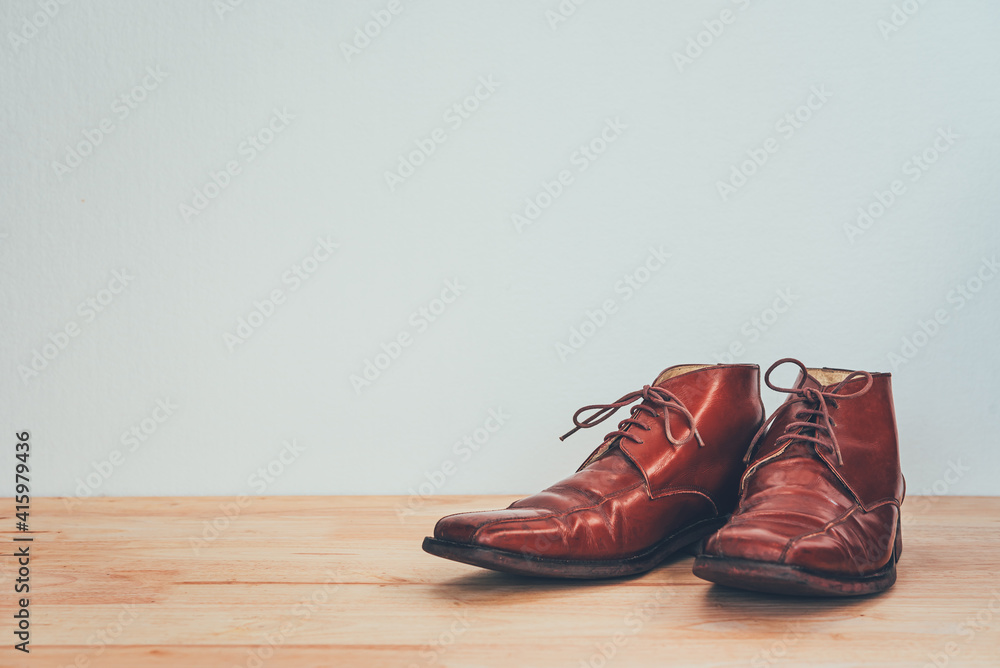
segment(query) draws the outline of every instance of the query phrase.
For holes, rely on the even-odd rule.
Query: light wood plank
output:
[[[4,644],[0,657],[3,666],[303,666],[654,666],[921,665],[948,658],[947,665],[1000,666],[1000,498],[917,497],[904,504],[904,549],[897,586],[882,596],[844,601],[766,596],[713,587],[690,574],[691,557],[682,557],[644,576],[616,581],[578,582],[527,579],[484,571],[424,554],[419,545],[438,517],[463,510],[503,507],[516,497],[452,497],[426,498],[411,514],[401,514],[407,499],[396,497],[261,497],[245,499],[242,507],[226,498],[104,498],[84,500],[70,509],[62,499],[36,499],[32,505],[32,651],[29,657],[11,649],[12,592],[0,599]],[[1,499],[0,526],[8,546],[13,534],[12,499]],[[4,589],[10,592],[16,566],[8,555],[2,562]],[[223,528],[216,538],[204,541],[206,522]]]

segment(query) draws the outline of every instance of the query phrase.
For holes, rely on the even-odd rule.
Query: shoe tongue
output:
[[[603,453],[595,459],[589,462],[586,466],[582,466],[580,470],[589,469],[599,470],[609,472],[617,472],[628,469],[635,469],[634,465],[628,457],[621,450],[616,444]]]
[[[822,390],[823,386],[814,376],[806,372],[800,372],[795,383],[794,387],[804,387]]]
[[[800,458],[819,459],[814,449],[813,444],[807,441],[794,441],[786,447],[780,456],[781,459]],[[824,386],[811,375],[805,372],[800,372],[794,387],[802,387],[822,390]],[[789,413],[786,418],[785,422],[788,423],[798,420],[793,417],[802,407],[802,403],[796,406],[788,409]],[[807,428],[799,431],[804,431],[809,432]],[[806,421],[814,421],[815,417]]]
[[[668,368],[659,374],[652,384],[654,386],[661,387],[665,387],[666,382],[683,374],[710,366],[705,364],[693,364],[689,365],[680,365]]]
[[[631,461],[621,450],[621,437],[615,437],[607,447],[603,444],[589,456],[581,466],[579,470],[590,467],[597,462],[610,457],[618,457],[632,465]],[[656,387],[667,388],[670,381],[687,373],[712,366],[707,364],[691,364],[671,367],[660,373],[650,386]],[[644,412],[639,412],[634,418],[640,422],[647,421],[651,425],[653,420],[662,422],[662,418],[655,418]],[[622,415],[618,422],[632,414],[634,406],[648,403],[647,399],[642,400],[623,408],[630,415]],[[632,431],[632,425],[627,425],[623,431]]]

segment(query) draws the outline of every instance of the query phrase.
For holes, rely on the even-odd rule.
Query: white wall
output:
[[[531,492],[573,471],[612,423],[559,443],[575,408],[615,400],[672,364],[717,361],[733,343],[745,346],[738,360],[767,364],[794,355],[808,364],[893,371],[904,467],[911,493],[998,494],[998,297],[998,246],[1000,119],[1000,5],[983,0],[947,2],[586,2],[561,22],[556,1],[392,3],[391,21],[356,54],[344,49],[389,2],[247,1],[227,12],[219,1],[150,3],[17,0],[2,4],[0,255],[2,266],[2,471],[13,461],[15,430],[31,431],[33,491],[45,495],[408,493],[429,478],[442,478],[441,493]],[[359,394],[349,379],[401,334],[411,343]],[[233,351],[224,337],[277,289],[284,302]],[[565,360],[557,348],[607,299],[618,311]],[[534,222],[517,229],[510,218],[563,172],[568,184]],[[764,146],[774,151],[745,183],[723,198],[717,184]],[[671,256],[636,293],[615,285],[646,262],[652,247]],[[493,409],[509,417],[476,453],[453,446],[484,424]],[[421,141],[435,150],[392,190],[385,177]],[[866,228],[856,227],[859,210],[899,180],[893,203]],[[453,280],[461,294],[426,328],[418,310],[431,304]],[[756,327],[781,290],[791,292],[791,306],[767,327]],[[308,260],[319,238],[340,245],[325,262]],[[604,132],[610,141],[593,162],[578,151]],[[237,172],[221,190],[208,184],[228,163]],[[214,195],[197,215],[180,209],[196,205],[195,188]],[[297,263],[316,270],[298,285],[288,272]],[[699,38],[706,46],[686,63],[676,57]],[[447,110],[478,92],[465,119]],[[254,471],[269,464],[283,473],[269,484]],[[922,170],[911,161],[925,151],[937,160]],[[121,436],[131,428],[153,432],[141,441]],[[69,326],[64,349],[45,347]],[[3,475],[0,492],[12,492],[12,475]],[[784,397],[766,393],[771,409]]]

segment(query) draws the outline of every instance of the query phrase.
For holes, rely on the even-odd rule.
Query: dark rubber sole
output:
[[[662,563],[675,553],[685,548],[700,550],[701,540],[715,532],[725,524],[729,517],[716,517],[696,522],[674,533],[643,552],[623,559],[594,561],[553,559],[527,553],[522,553],[426,537],[421,548],[430,554],[454,561],[502,572],[540,577],[576,579],[597,579],[621,577],[647,572]]]
[[[864,576],[835,576],[807,571],[791,565],[706,555],[696,557],[693,573],[700,578],[721,585],[759,592],[803,596],[841,597],[866,595],[881,592],[891,587],[896,579],[896,554],[892,557],[887,565],[878,571]]]

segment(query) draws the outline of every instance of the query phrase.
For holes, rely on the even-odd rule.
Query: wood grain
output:
[[[32,501],[31,654],[12,650],[15,562],[5,548],[0,603],[0,666],[79,666],[83,668],[157,666],[506,666],[798,666],[803,665],[1000,666],[1000,498],[913,497],[904,504],[904,548],[897,585],[884,595],[852,600],[795,599],[746,593],[710,585],[692,576],[688,555],[643,576],[617,581],[579,582],[528,579],[489,572],[433,557],[420,551],[420,542],[441,515],[466,510],[505,507],[514,497],[427,497],[409,514],[403,497],[250,497],[240,503],[230,498],[103,498],[83,500],[71,507],[61,498]],[[13,500],[1,499],[0,524],[6,545],[13,545]]]

